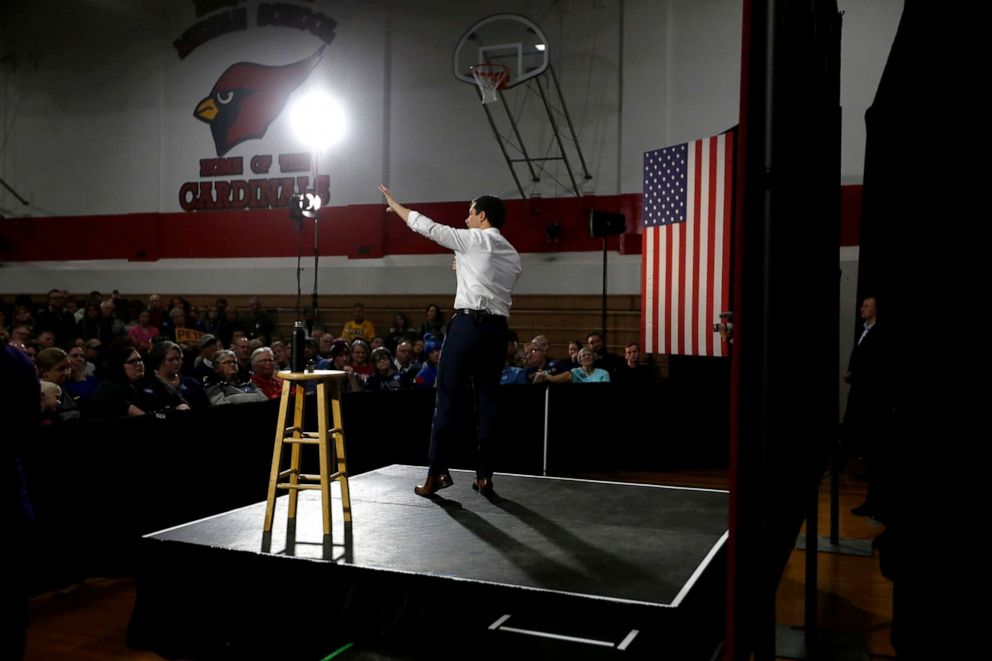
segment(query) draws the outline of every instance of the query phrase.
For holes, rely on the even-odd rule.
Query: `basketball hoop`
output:
[[[498,101],[498,96],[497,91],[505,88],[507,84],[509,76],[509,67],[501,64],[476,64],[471,67],[472,74],[479,88],[483,104],[488,104]]]

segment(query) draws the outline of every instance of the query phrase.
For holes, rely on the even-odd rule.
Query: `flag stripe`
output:
[[[642,344],[647,352],[717,356],[726,355],[725,347],[713,330],[721,312],[729,308],[730,275],[729,271],[733,164],[733,131],[718,136],[645,153],[644,219],[642,262]]]
[[[723,246],[722,250],[726,252],[726,257],[722,271],[721,278],[716,282],[721,282],[721,300],[720,307],[721,311],[731,311],[731,291],[730,280],[732,272],[730,258],[731,260],[733,193],[733,182],[735,162],[734,156],[736,152],[735,141],[736,132],[732,131],[726,134],[724,186],[723,198],[724,204],[722,239]],[[723,354],[726,355],[726,347],[723,347]]]
[[[722,162],[719,156],[723,141],[723,136],[718,136],[709,140],[710,157],[710,181],[714,183],[709,187],[710,209],[707,225],[711,230],[710,239],[715,240],[720,203],[719,190],[721,182],[718,172],[722,170]],[[706,265],[706,275],[707,281],[710,285],[706,290],[705,295],[701,297],[700,306],[713,319],[715,265],[711,259]],[[705,333],[705,338],[703,355],[717,355],[714,351],[712,327],[706,328],[701,327],[698,332]]]
[[[648,236],[645,232],[641,252],[641,287],[645,292],[653,287],[653,279],[649,282],[648,275],[648,266],[651,262],[651,246],[648,245]],[[641,305],[641,345],[647,353],[652,353],[650,344],[651,338],[651,317],[650,310],[646,305]]]

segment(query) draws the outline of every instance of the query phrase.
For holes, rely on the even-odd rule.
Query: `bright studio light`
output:
[[[295,101],[290,111],[290,124],[299,139],[313,150],[322,150],[338,142],[344,135],[346,126],[344,111],[340,104],[325,92],[314,91]]]

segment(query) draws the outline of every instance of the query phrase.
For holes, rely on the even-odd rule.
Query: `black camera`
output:
[[[713,324],[713,332],[719,334],[724,342],[731,342],[732,340],[733,325],[732,320],[733,316],[732,312],[727,311],[719,313],[720,322]]]

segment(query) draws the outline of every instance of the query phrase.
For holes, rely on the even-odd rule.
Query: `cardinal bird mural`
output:
[[[248,62],[239,62],[229,67],[215,83],[209,95],[199,102],[194,112],[194,116],[210,125],[218,157],[224,156],[233,147],[247,140],[262,138],[270,125],[281,113],[293,91],[303,83],[322,57],[324,46],[320,47],[313,55],[297,62],[281,66],[269,66]]]

